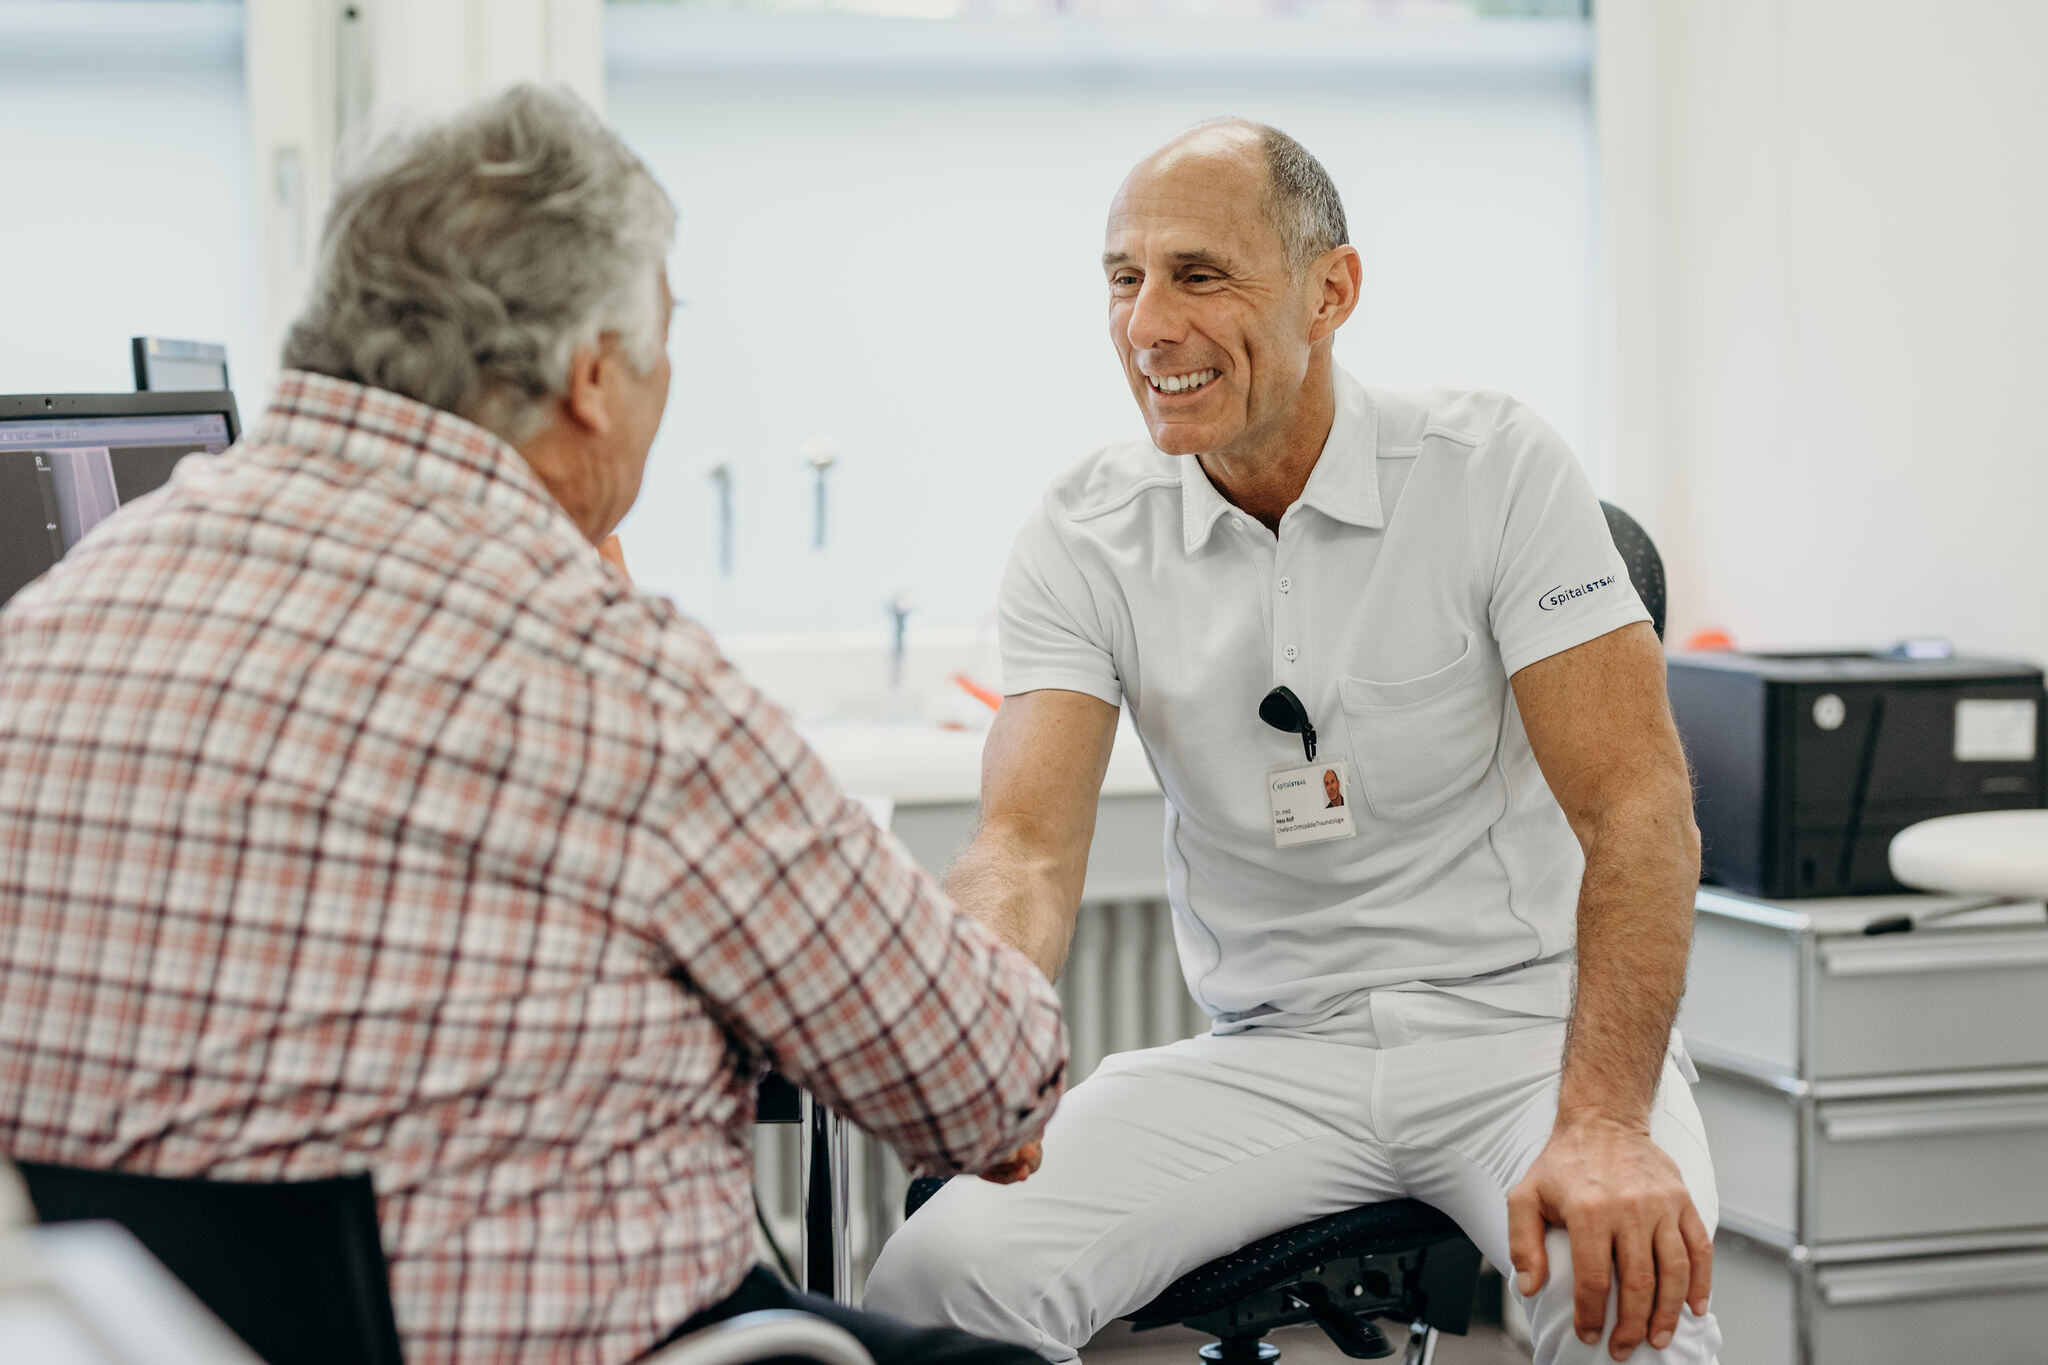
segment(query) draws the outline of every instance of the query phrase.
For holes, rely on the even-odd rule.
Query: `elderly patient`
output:
[[[915,1161],[994,1173],[1042,1127],[1061,1091],[1065,1049],[1055,996],[1038,968],[967,917],[834,787],[781,713],[724,662],[704,631],[606,565],[597,548],[634,501],[667,392],[669,202],[639,162],[579,104],[528,88],[387,149],[338,194],[311,303],[290,334],[275,403],[238,448],[183,465],[167,489],[120,512],[0,613],[0,1153],[19,1159],[176,1176],[279,1180],[371,1171],[409,1361],[629,1361],[689,1322],[791,1301],[752,1261],[751,1093],[768,1061]],[[835,1310],[881,1360],[1029,1360],[1015,1348]]]

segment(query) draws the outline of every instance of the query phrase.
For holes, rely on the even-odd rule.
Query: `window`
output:
[[[881,627],[885,602],[904,589],[919,601],[918,626],[974,627],[987,619],[1012,532],[1053,475],[1104,443],[1143,435],[1106,337],[1099,257],[1104,209],[1129,165],[1156,144],[1205,117],[1233,112],[1277,124],[1321,157],[1338,183],[1367,266],[1364,303],[1340,337],[1338,359],[1369,385],[1500,387],[1528,400],[1588,454],[1593,421],[1593,246],[1588,27],[1580,5],[1300,4],[1276,18],[1250,0],[1173,8],[1151,3],[783,0],[765,6],[617,3],[607,6],[607,114],[677,199],[675,386],[641,501],[623,529],[636,574],[722,634]],[[816,477],[800,453],[819,436],[833,442],[825,548],[812,548]],[[719,497],[710,470],[730,467],[734,573],[719,574]],[[953,14],[935,21],[797,8]],[[1567,16],[1480,21],[1500,9]]]
[[[0,330],[0,392],[127,391],[133,387],[129,337],[151,335],[225,342],[246,415],[263,397],[251,383],[268,377],[271,358],[258,355],[260,324],[248,125],[243,90],[241,6],[216,0],[78,0],[62,3],[0,3],[0,182],[8,186],[8,209],[0,215],[0,259],[6,262],[7,327]]]

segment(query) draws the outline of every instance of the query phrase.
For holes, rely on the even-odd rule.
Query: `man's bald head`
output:
[[[1340,195],[1323,165],[1297,141],[1276,127],[1241,118],[1227,117],[1205,121],[1174,139],[1145,159],[1132,174],[1163,168],[1186,157],[1243,157],[1261,166],[1265,176],[1266,215],[1279,236],[1291,271],[1301,275],[1323,253],[1348,242],[1348,227]]]
[[[1240,120],[1221,120],[1193,128],[1134,167],[1121,186],[1106,217],[1102,264],[1108,289],[1110,334],[1155,445],[1166,453],[1267,460],[1300,447],[1311,464],[1327,433],[1334,408],[1331,350],[1335,333],[1356,307],[1362,275],[1358,252],[1346,243],[1341,203],[1325,172],[1297,143],[1269,127]]]

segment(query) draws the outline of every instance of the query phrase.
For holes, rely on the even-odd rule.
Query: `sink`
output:
[[[738,670],[795,718],[797,727],[843,792],[902,805],[973,805],[978,803],[981,753],[991,712],[955,680],[964,675],[990,687],[1001,674],[991,626],[970,629],[932,628],[912,632],[907,641],[899,685],[892,686],[889,641],[876,631],[720,638],[720,648]],[[1136,734],[1122,716],[1102,795],[1159,797],[1160,792]]]
[[[915,722],[834,721],[799,723],[798,728],[840,788],[850,794],[888,798],[897,805],[974,804],[978,800],[983,734]],[[1120,722],[1103,790],[1103,796],[1158,795],[1160,791],[1136,735],[1126,720]]]

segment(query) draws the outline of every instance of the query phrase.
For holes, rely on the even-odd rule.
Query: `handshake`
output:
[[[1042,1161],[1042,1149],[1039,1140],[1031,1140],[980,1172],[980,1178],[996,1184],[1008,1184],[1020,1182],[1039,1169]]]

